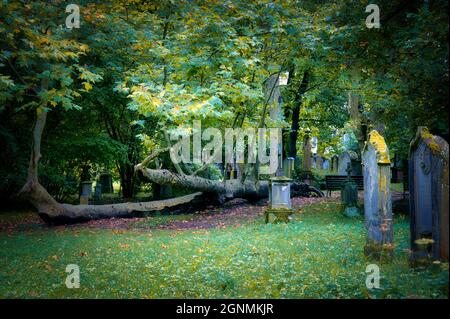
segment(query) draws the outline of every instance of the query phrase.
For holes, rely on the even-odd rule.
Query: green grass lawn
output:
[[[337,204],[333,202],[325,202],[304,207],[290,224],[264,225],[263,217],[224,227],[208,229],[166,230],[157,227],[174,219],[178,222],[193,219],[192,215],[149,217],[133,223],[147,228],[138,227],[123,230],[77,226],[51,228],[37,223],[29,222],[29,214],[9,213],[0,215],[0,224],[14,224],[23,219],[22,227],[0,230],[0,298],[6,298],[247,298],[448,298],[448,263],[434,264],[426,269],[412,269],[408,263],[409,231],[408,220],[403,217],[395,218],[395,257],[391,263],[378,263],[381,274],[381,289],[369,290],[365,287],[366,274],[365,269],[368,264],[378,262],[366,260],[363,254],[365,235],[363,219],[349,219],[339,215]],[[69,289],[65,287],[66,264],[76,264],[80,266],[81,282],[79,289]]]
[[[391,183],[390,186],[391,186],[391,190],[398,192],[403,193],[404,189],[403,191],[403,183]]]

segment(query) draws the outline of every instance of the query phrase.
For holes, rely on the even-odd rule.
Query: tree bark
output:
[[[193,190],[200,191],[206,194],[215,194],[218,201],[221,202],[228,199],[237,198],[242,198],[252,200],[262,199],[268,197],[269,188],[267,181],[256,181],[252,179],[247,179],[242,182],[236,179],[223,181],[211,180],[205,178],[174,173],[168,170],[160,169],[156,170],[146,168],[141,165],[137,165],[135,169],[140,172],[151,181],[163,185],[170,185]],[[320,197],[325,196],[321,191],[311,186],[301,183],[292,183],[292,187],[293,191],[301,192],[304,196],[308,193],[314,193]]]
[[[55,213],[50,213],[46,211],[39,213],[40,217],[49,224],[58,224],[80,222],[96,219],[127,217],[137,217],[141,216],[145,213],[164,210],[171,211],[179,211],[185,213],[199,208],[209,203],[201,192],[196,193],[174,198],[145,202],[131,202],[106,205],[80,205],[60,204],[64,209]]]
[[[134,194],[134,186],[135,182],[134,175],[133,165],[129,163],[122,163],[118,165],[121,167],[120,171],[121,171],[120,175],[121,189],[123,198],[132,198]]]
[[[303,95],[305,93],[309,83],[309,71],[305,71],[299,88],[296,94],[294,103],[294,107],[292,111],[292,120],[290,133],[289,140],[289,157],[295,158],[297,155],[297,142],[299,126],[299,120],[302,101]]]
[[[364,148],[367,137],[367,119],[363,115],[360,109],[359,97],[351,92],[349,92],[348,97],[348,108],[350,119],[353,129],[353,131],[358,142],[359,149],[361,154]]]

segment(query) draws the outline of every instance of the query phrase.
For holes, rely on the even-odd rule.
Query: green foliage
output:
[[[341,136],[354,129],[348,121],[347,94],[352,92],[360,96],[361,110],[371,127],[383,126],[386,139],[392,153],[405,159],[409,143],[419,125],[427,125],[433,133],[448,137],[448,13],[448,2],[441,0],[429,2],[395,0],[379,4],[382,14],[381,29],[367,29],[365,22],[367,1],[268,1],[161,1],[156,4],[133,0],[99,2],[83,0],[81,29],[65,29],[65,1],[58,0],[50,2],[3,1],[0,5],[0,126],[1,146],[10,158],[0,165],[7,179],[0,187],[4,192],[16,189],[25,176],[22,172],[28,158],[24,154],[30,143],[26,131],[17,129],[11,122],[30,129],[36,107],[51,110],[43,140],[43,165],[51,165],[63,175],[84,161],[96,166],[111,169],[126,187],[126,197],[131,196],[136,186],[131,168],[148,153],[167,145],[163,133],[172,127],[191,126],[193,120],[200,119],[209,126],[221,129],[234,126],[256,127],[262,123],[261,115],[266,106],[265,85],[270,76],[282,71],[290,71],[289,84],[282,90],[284,121],[265,121],[266,126],[288,126],[304,74],[309,73],[309,83],[301,98],[299,144],[306,129],[319,139],[319,154],[333,154],[356,146],[354,138],[349,145],[342,145]],[[164,167],[172,168],[167,158],[163,162]]]
[[[314,186],[320,189],[324,189],[326,188],[325,177],[326,175],[330,175],[330,172],[325,170],[312,168],[313,186]]]

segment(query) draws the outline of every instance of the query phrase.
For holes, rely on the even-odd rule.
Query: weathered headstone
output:
[[[398,155],[394,155],[394,160],[391,166],[392,176],[392,183],[398,183],[403,182],[403,170],[404,161],[400,159]]]
[[[409,165],[410,219],[412,258],[416,259],[424,257],[423,254],[429,253],[434,258],[440,258],[448,260],[449,248],[448,244],[449,240],[449,221],[448,217],[449,213],[449,147],[447,142],[440,137],[430,134],[426,127],[419,127],[416,136],[410,144]],[[420,248],[421,244],[416,242],[422,239],[431,239],[428,252]]]
[[[311,171],[312,165],[311,140],[310,135],[306,134],[303,140],[303,147],[302,168],[302,173],[304,178],[304,182],[308,184],[310,183],[310,180],[312,176]]]
[[[339,159],[338,155],[333,155],[331,159],[331,170],[333,173],[337,173],[338,171],[338,165]]]
[[[338,162],[338,174],[341,175],[346,175],[346,170],[348,166],[348,163],[351,163],[352,170],[351,174],[354,175],[361,175],[361,162],[359,161],[357,153],[353,151],[346,151],[341,154],[340,154]]]
[[[291,179],[281,176],[270,178],[269,187],[269,208],[265,212],[265,221],[266,223],[270,222],[274,223],[283,222],[289,222],[289,217],[293,212],[291,206],[290,189],[290,185]]]
[[[351,163],[351,158],[348,152],[344,152],[339,155],[338,174],[341,175],[345,175],[346,173],[345,171],[349,163]]]
[[[287,178],[292,178],[293,176],[294,171],[295,167],[294,168],[295,163],[295,159],[292,157],[288,157],[283,160],[283,164],[284,176],[289,177]]]
[[[101,184],[97,182],[94,189],[94,198],[96,202],[100,201],[101,200],[102,190],[102,186]]]
[[[343,214],[348,217],[353,217],[360,216],[360,213],[357,202],[358,198],[358,189],[357,185],[351,178],[351,165],[349,162],[347,170],[347,180],[345,181],[341,190],[341,199],[343,207]]]
[[[330,161],[328,159],[324,159],[323,162],[323,169],[329,171],[330,169]]]
[[[102,192],[106,194],[107,193],[113,193],[113,185],[112,178],[111,174],[107,173],[102,173],[99,178],[100,179],[100,183],[102,186]]]
[[[84,181],[82,182],[81,183],[81,187],[80,204],[83,205],[87,205],[88,203],[89,197],[92,191],[92,182],[90,181]]]
[[[324,161],[323,157],[319,156],[317,156],[316,159],[316,168],[321,170],[322,168],[323,170],[323,165]]]
[[[390,164],[389,151],[384,139],[375,129],[370,133],[363,152],[364,199],[364,205],[365,223],[368,233],[367,242],[365,246],[365,254],[369,256],[391,256],[393,252],[393,231],[392,208],[390,188]]]

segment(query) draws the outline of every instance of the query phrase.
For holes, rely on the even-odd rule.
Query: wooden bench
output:
[[[347,180],[347,176],[343,175],[326,175],[325,178],[326,185],[326,189],[328,192],[328,196],[331,196],[331,191],[336,190],[341,190],[343,183]],[[363,190],[364,188],[364,183],[363,176],[361,175],[354,175],[356,176],[351,176],[352,181],[353,181],[357,184],[358,190]]]

